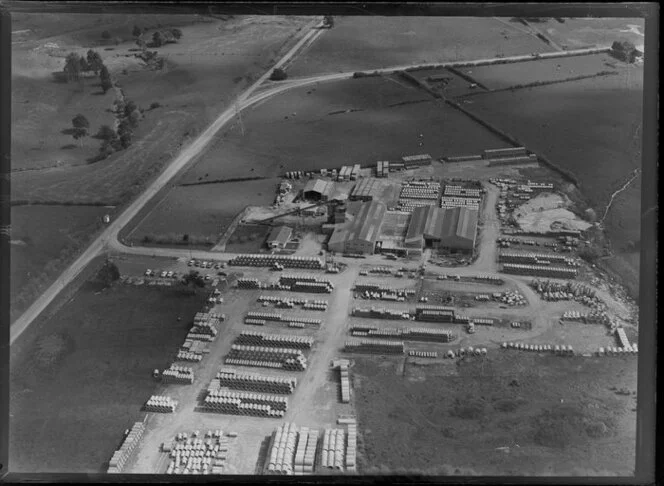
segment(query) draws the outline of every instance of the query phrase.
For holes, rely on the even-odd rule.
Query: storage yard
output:
[[[520,146],[395,74],[300,86],[253,106],[218,135],[207,151],[125,228],[109,259],[120,275],[106,286],[88,282],[45,324],[30,329],[12,349],[12,412],[18,425],[11,430],[17,470],[39,462],[50,471],[77,469],[92,472],[191,475],[251,474],[288,476],[420,473],[450,475],[632,475],[636,442],[636,371],[639,330],[638,306],[591,258],[603,228],[589,213],[579,191],[588,189],[590,206],[603,202],[609,187],[589,188],[594,172],[569,165],[597,154],[575,139],[586,133],[551,132],[571,139],[564,147],[530,131],[548,131],[548,121],[523,128],[523,117],[505,124],[524,143]],[[552,101],[530,100],[534,91],[561,96],[564,84],[493,94],[516,80],[560,80],[576,68],[626,70],[602,54],[587,65],[579,58],[543,60],[450,70],[414,70],[414,76],[449,97],[466,95],[460,106],[495,122],[515,110],[511,101],[527,99],[541,107]],[[407,47],[386,55],[384,46],[369,44],[360,56],[356,45],[344,60],[331,53],[345,44],[336,37],[345,31],[357,37],[368,19],[343,18],[287,68],[291,74],[345,69],[382,52],[380,64],[412,57]],[[525,31],[516,19],[474,19],[473,39],[456,51],[479,47],[488,56],[509,51],[548,52],[554,47]],[[449,60],[453,48],[432,49],[429,19],[409,34],[428,45],[419,55]],[[591,105],[607,97],[614,75],[590,81]],[[581,183],[573,188],[542,156],[567,164]],[[601,180],[617,182],[622,169],[611,166]],[[609,163],[620,152],[604,139]],[[324,67],[315,60],[320,52],[330,54]],[[458,38],[466,36],[453,21],[449,26]],[[601,129],[589,127],[591,141]]]

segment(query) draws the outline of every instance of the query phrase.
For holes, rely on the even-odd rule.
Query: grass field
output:
[[[10,246],[11,266],[11,310],[12,320],[20,314],[37,294],[38,290],[46,287],[57,272],[61,270],[64,263],[82,243],[86,241],[93,232],[101,227],[101,217],[112,210],[100,207],[66,206],[16,206],[11,208],[12,239],[15,243]]]
[[[643,18],[575,18],[566,20],[562,24],[554,20],[550,19],[543,23],[534,23],[536,27],[544,32],[557,43],[570,49],[576,49],[591,45],[604,46],[611,45],[615,40],[626,39],[638,46],[643,44],[645,22]]]
[[[547,59],[516,63],[480,66],[468,68],[459,68],[461,72],[467,74],[490,89],[498,89],[538,82],[556,81],[584,75],[593,75],[603,71],[615,71],[613,67],[606,63],[616,63],[615,59],[606,54],[579,56],[557,59]]]
[[[137,243],[142,242],[145,235],[173,235],[181,237],[186,233],[195,238],[211,237],[215,242],[230,224],[237,214],[249,205],[270,205],[275,198],[278,181],[274,179],[266,179],[218,184],[209,184],[174,187],[159,204],[144,220],[131,222],[137,226],[128,239]]]
[[[92,289],[83,288],[51,318],[29,328],[11,348],[10,419],[11,468],[13,472],[103,472],[125,429],[144,416],[139,409],[155,387],[151,370],[167,366],[186,334],[189,320],[201,305],[200,300],[170,291],[144,287],[124,286],[120,284],[98,294]],[[177,316],[183,316],[182,321],[177,322]]]
[[[456,364],[448,361],[439,365],[419,366],[407,363],[404,377],[397,373],[397,359],[357,358],[351,372],[362,439],[359,447],[361,473],[402,472],[449,475],[457,474],[506,475],[632,475],[634,470],[635,454],[636,414],[630,410],[636,403],[633,397],[617,396],[609,386],[636,388],[636,359],[562,358],[495,351],[487,359],[471,358]]]
[[[429,153],[434,157],[450,153],[475,153],[478,147],[502,147],[507,146],[490,132],[455,110],[433,99],[426,93],[407,84],[401,78],[389,77],[365,78],[322,84],[315,87],[293,89],[276,98],[264,102],[243,114],[244,136],[236,123],[220,139],[182,179],[186,182],[197,181],[199,177],[211,179],[255,176],[275,177],[289,170],[314,170],[337,167],[350,163],[373,164],[378,160],[396,160],[405,155],[417,153]]]
[[[233,253],[258,253],[266,248],[265,242],[268,234],[271,230],[271,227],[264,225],[254,225],[248,224],[244,225],[240,224],[230,236],[226,245],[226,251]]]
[[[413,17],[335,17],[335,26],[323,34],[288,70],[291,77],[333,72],[344,72],[423,63],[490,58],[500,55],[513,55],[552,51],[549,46],[532,35],[525,33],[522,25],[506,20],[500,21],[493,18]]]

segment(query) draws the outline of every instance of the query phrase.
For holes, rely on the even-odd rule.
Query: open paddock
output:
[[[617,71],[612,65],[616,60],[607,54],[597,54],[593,55],[577,56],[564,58],[535,60],[515,63],[479,66],[459,68],[461,72],[470,76],[491,90],[505,88],[539,82],[559,81],[579,76],[586,76],[608,71]]]
[[[544,32],[558,44],[571,50],[591,46],[609,46],[617,39],[627,39],[637,46],[643,46],[645,22],[644,18],[593,18],[582,17],[578,18],[567,18],[561,23],[553,19],[548,19],[541,23],[534,23],[533,25]]]
[[[171,189],[165,197],[143,220],[135,222],[136,226],[129,237],[131,241],[142,243],[147,235],[173,235],[180,238],[186,233],[191,238],[208,238],[211,246],[228,227],[236,216],[248,205],[269,205],[274,199],[277,181],[273,179],[261,179],[263,180],[243,181],[220,184],[209,184],[189,186],[177,186]]]
[[[221,136],[218,140],[183,177],[183,182],[195,182],[199,180],[257,176],[276,177],[290,170],[317,171],[322,168],[332,168],[351,163],[374,165],[379,160],[396,160],[405,154],[428,153],[435,157],[447,153],[467,153],[476,151],[478,147],[504,147],[508,146],[496,136],[461,113],[394,77],[393,76],[344,80],[290,90],[279,96],[248,109],[242,116],[243,131],[237,122]],[[340,155],[339,149],[341,139],[344,150]]]
[[[170,290],[116,284],[100,293],[93,288],[84,287],[52,317],[30,327],[11,348],[11,401],[12,426],[10,433],[12,471],[20,472],[103,472],[125,429],[143,418],[140,408],[156,387],[152,374],[153,369],[165,367],[186,335],[190,320],[202,304],[199,298],[182,295]]]
[[[354,375],[356,406],[360,427],[359,473],[404,473],[484,475],[632,475],[634,470],[636,429],[636,413],[629,411],[636,405],[633,397],[620,396],[609,390],[610,385],[636,390],[636,359],[632,356],[621,358],[566,358],[522,352],[499,352],[491,350],[486,358],[474,357],[460,360],[457,366],[450,366],[456,359],[429,365],[408,363],[402,373],[399,358],[355,358]]]
[[[522,55],[538,52],[551,52],[552,48],[529,33],[524,32],[523,25],[504,19],[473,17],[411,17],[369,16],[341,17],[337,16],[333,29],[327,31],[288,68],[290,77],[337,72],[362,71],[380,68],[439,62],[492,58],[497,56]]]

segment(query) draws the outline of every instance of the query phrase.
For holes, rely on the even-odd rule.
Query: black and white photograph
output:
[[[1,158],[3,341],[0,482],[8,479],[126,481],[136,474],[162,482],[184,481],[176,476],[206,476],[212,483],[232,480],[342,482],[492,478],[499,483],[515,477],[655,482],[655,446],[658,44],[659,13],[657,4],[328,4],[64,2],[1,1],[2,63]]]

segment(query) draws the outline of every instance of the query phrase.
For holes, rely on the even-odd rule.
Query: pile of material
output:
[[[308,473],[313,473],[314,469],[314,464],[319,434],[318,430],[314,429],[310,429],[306,427],[302,427],[299,433],[298,442],[293,465],[293,475],[302,475]]]
[[[270,267],[277,263],[286,268],[296,268],[319,269],[326,268],[322,259],[314,257],[308,257],[284,255],[273,255],[251,254],[249,255],[242,255],[235,257],[229,261],[229,265],[238,266]]]
[[[192,368],[181,366],[174,365],[172,364],[169,368],[163,371],[162,376],[162,382],[166,383],[189,384],[193,384],[194,380],[194,372]]]
[[[342,471],[344,470],[345,442],[346,437],[343,429],[325,429],[323,436],[323,445],[321,451],[321,459],[320,463],[321,467],[329,469],[334,469],[338,471]]]
[[[229,368],[221,368],[216,377],[219,381],[220,386],[239,390],[268,393],[277,394],[292,394],[296,388],[297,380],[295,377],[272,377],[263,375],[256,373],[242,373]]]
[[[356,317],[375,318],[394,320],[409,320],[410,316],[408,312],[403,311],[380,308],[372,306],[371,308],[353,308],[352,315]]]
[[[355,325],[351,327],[351,335],[358,337],[368,337],[395,338],[405,340],[420,341],[451,342],[457,337],[449,331],[437,329],[423,328],[381,328],[370,326],[359,326]]]
[[[275,334],[269,334],[251,331],[244,331],[236,338],[235,343],[241,345],[251,345],[271,347],[286,347],[300,349],[310,349],[314,343],[314,338],[307,336],[299,336]]]
[[[208,389],[208,394],[205,399],[204,406],[208,410],[220,413],[238,415],[247,415],[274,418],[279,418],[284,416],[288,408],[288,400],[286,397],[257,393],[236,391],[214,388],[215,384]]]
[[[172,413],[175,411],[178,402],[170,397],[166,396],[156,395],[152,395],[145,405],[145,411],[149,412],[168,413]]]
[[[168,453],[170,461],[165,474],[223,474],[230,449],[230,438],[224,437],[221,430],[208,431],[205,440],[198,438],[198,433],[191,434],[191,438],[186,433],[178,433],[170,444],[165,443],[161,446],[163,452]]]
[[[237,278],[237,287],[243,289],[259,289],[262,287],[261,283],[258,279],[254,278]]]
[[[267,474],[291,475],[294,471],[295,448],[296,444],[298,428],[294,423],[287,423],[278,427],[273,434],[272,445],[269,456],[267,470]]]
[[[368,339],[350,339],[345,342],[344,350],[348,352],[365,352],[377,354],[404,354],[404,345],[403,341],[376,340]]]
[[[265,346],[249,346],[232,344],[230,353],[226,356],[225,364],[248,366],[254,366],[276,368],[282,368],[287,370],[300,371],[304,371],[307,366],[307,360],[301,350],[292,348],[273,348]]]
[[[108,473],[122,473],[124,467],[137,447],[145,431],[145,426],[143,422],[136,422],[124,439],[119,449],[115,451],[109,463]]]
[[[411,357],[432,358],[436,358],[438,357],[438,353],[434,351],[435,352],[425,351],[420,351],[412,350],[408,353]]]

